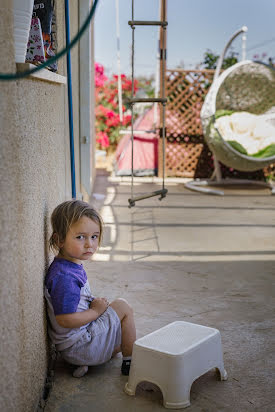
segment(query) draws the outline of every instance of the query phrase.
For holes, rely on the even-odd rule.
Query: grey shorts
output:
[[[60,352],[63,359],[69,363],[76,365],[96,365],[104,363],[111,359],[114,349],[121,345],[121,325],[119,317],[113,308],[109,306],[105,312],[97,319],[89,324],[86,330],[80,339],[72,346]]]

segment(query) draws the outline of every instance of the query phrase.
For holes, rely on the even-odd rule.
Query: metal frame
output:
[[[256,181],[245,179],[233,179],[227,178],[229,179],[214,180],[208,179],[210,180],[196,180],[186,183],[185,187],[191,190],[197,191],[203,193],[215,195],[219,195],[223,196],[225,191],[213,189],[206,187],[211,185],[215,186],[246,185],[254,186],[253,185],[265,187],[271,189],[271,194],[275,196],[275,187],[271,183],[260,181],[254,180]]]
[[[163,41],[161,53],[162,59],[161,71],[162,89],[161,98],[134,98],[134,47],[135,43],[134,32],[136,26],[160,26],[164,36],[168,22],[165,20],[166,14],[166,0],[161,0],[162,12],[162,19],[159,21],[140,21],[134,20],[134,0],[132,0],[132,20],[128,22],[132,29],[132,55],[131,59],[132,71],[132,89],[131,98],[128,100],[131,105],[131,141],[132,145],[131,156],[131,196],[128,200],[129,204],[129,208],[135,206],[135,202],[141,200],[160,195],[159,200],[163,199],[166,195],[168,191],[165,187],[165,138],[166,134],[165,127],[165,108],[167,100],[165,96],[165,45]],[[134,166],[133,162],[134,158],[134,130],[133,109],[135,103],[162,103],[162,114],[163,118],[162,125],[163,158],[163,180],[162,189],[140,196],[134,196],[133,185],[134,187]]]

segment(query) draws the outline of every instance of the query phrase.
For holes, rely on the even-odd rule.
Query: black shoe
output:
[[[123,375],[128,376],[129,374],[129,372],[131,364],[131,360],[123,360],[121,368],[121,372]]]

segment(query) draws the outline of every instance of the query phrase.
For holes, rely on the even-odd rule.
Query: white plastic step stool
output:
[[[171,409],[184,408],[190,405],[190,391],[192,383],[199,377],[213,368],[219,369],[221,380],[227,380],[227,374],[224,368],[221,338],[220,332],[216,329],[182,321],[176,321],[137,340],[134,344],[129,379],[125,387],[125,392],[130,395],[135,395],[136,388],[139,383],[145,381],[150,382],[158,386],[162,392],[164,406]]]

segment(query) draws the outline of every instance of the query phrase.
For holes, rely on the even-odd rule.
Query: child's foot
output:
[[[88,369],[88,366],[80,366],[78,367],[74,370],[73,375],[74,377],[79,378],[83,376],[87,373]]]
[[[131,359],[126,359],[128,360],[123,360],[121,368],[121,373],[126,376],[130,375],[129,374],[129,372],[131,364]]]

